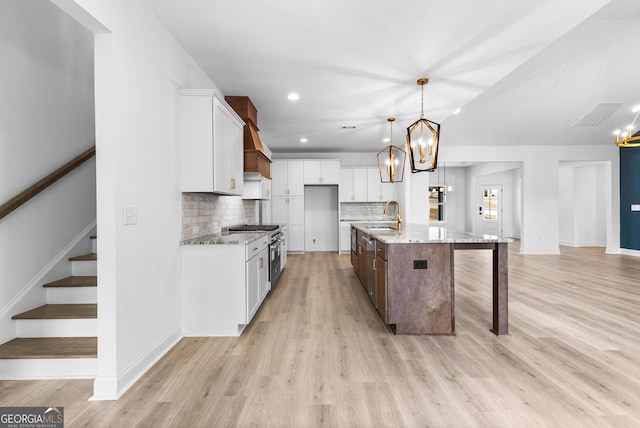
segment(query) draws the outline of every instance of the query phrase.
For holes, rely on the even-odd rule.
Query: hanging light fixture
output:
[[[437,167],[438,148],[440,133],[440,124],[434,122],[424,118],[424,86],[429,82],[429,78],[419,78],[416,83],[421,87],[421,114],[419,119],[407,128],[407,142],[412,173],[434,171]]]
[[[616,137],[616,144],[620,147],[640,147],[640,136],[632,136],[632,132],[640,114],[640,105],[636,105],[632,110],[633,113],[636,113],[635,117],[631,124],[627,126],[625,130],[627,135],[619,130],[615,130],[614,134]]]
[[[387,119],[390,125],[390,145],[377,154],[378,164],[381,180],[384,183],[389,183],[402,182],[403,180],[406,155],[405,151],[397,147],[393,146],[392,135],[392,128],[395,118],[392,117]]]

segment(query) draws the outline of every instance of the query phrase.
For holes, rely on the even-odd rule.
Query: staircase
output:
[[[94,378],[97,372],[97,273],[96,236],[91,236],[93,252],[85,255],[70,258],[72,276],[42,285],[46,288],[46,304],[22,313],[16,314],[12,318],[16,323],[16,338],[0,346],[0,379],[84,378]]]

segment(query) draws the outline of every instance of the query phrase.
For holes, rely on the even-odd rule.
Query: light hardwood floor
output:
[[[278,285],[241,338],[191,338],[182,340],[117,402],[90,402],[92,381],[0,381],[0,406],[65,406],[65,426],[154,427],[211,426],[460,427],[611,427],[640,426],[640,258],[606,254],[600,248],[562,248],[562,256],[519,255],[517,242],[510,247],[510,334],[498,337],[489,332],[491,325],[491,253],[487,251],[456,251],[456,336],[395,336],[383,325],[354,274],[348,257],[330,253],[308,253],[303,256],[291,256]]]

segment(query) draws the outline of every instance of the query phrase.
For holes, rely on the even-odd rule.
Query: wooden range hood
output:
[[[270,167],[271,161],[267,155],[258,134],[257,119],[257,110],[251,101],[248,96],[225,96],[226,101],[245,122],[244,131],[244,174],[257,174],[267,178],[271,178],[270,171]]]

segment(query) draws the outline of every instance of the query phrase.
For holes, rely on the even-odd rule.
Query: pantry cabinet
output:
[[[186,192],[203,192],[230,195],[243,195],[243,129],[244,123],[217,92],[210,90],[180,90],[180,121],[179,126],[181,161],[181,191]]]
[[[273,160],[271,165],[272,187],[272,196],[304,196],[304,163],[300,160]]]

